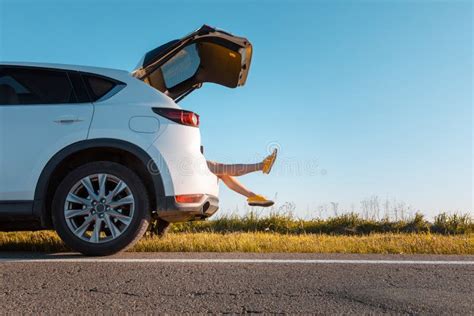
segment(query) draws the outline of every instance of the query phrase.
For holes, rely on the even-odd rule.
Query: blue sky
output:
[[[269,148],[279,146],[281,154],[274,172],[268,176],[257,174],[244,177],[242,181],[256,191],[277,198],[277,203],[295,202],[298,216],[320,216],[319,209],[337,202],[340,210],[360,209],[361,201],[374,196],[404,203],[413,211],[420,210],[429,216],[443,210],[473,213],[472,165],[473,157],[472,66],[472,2],[352,1],[278,2],[256,1],[223,2],[97,1],[20,1],[0,0],[0,60],[7,60],[83,64],[132,70],[144,52],[172,39],[180,37],[206,23],[246,37],[255,45],[252,67],[246,86],[237,90],[207,85],[183,101],[181,106],[200,113],[203,141],[208,159],[235,162],[249,162],[262,158]],[[222,187],[221,191],[222,207],[225,211],[244,208],[244,199]]]

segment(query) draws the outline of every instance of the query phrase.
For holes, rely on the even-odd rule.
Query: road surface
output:
[[[50,255],[0,252],[0,312],[40,313],[114,313],[118,312],[193,313],[305,313],[329,314],[340,313],[459,314],[474,314],[474,256],[453,256],[353,255],[289,254],[243,254],[235,253],[223,254],[201,253],[128,253],[106,258],[87,258],[73,254]]]

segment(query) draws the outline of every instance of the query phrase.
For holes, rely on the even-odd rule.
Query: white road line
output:
[[[391,265],[474,265],[474,261],[454,261],[432,260],[362,260],[324,259],[181,259],[177,258],[173,259],[147,258],[47,258],[43,259],[13,258],[0,258],[0,263],[207,263],[211,264],[216,263],[228,263],[283,264],[368,264]]]

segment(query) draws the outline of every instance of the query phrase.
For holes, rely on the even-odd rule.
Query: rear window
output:
[[[77,100],[70,82],[67,72],[53,70],[43,69],[8,67],[2,67],[0,70],[0,104],[4,105],[27,104],[49,104],[76,103]]]
[[[161,66],[163,77],[165,84],[168,89],[172,88],[189,79],[194,76],[199,68],[200,62],[200,58],[197,49],[196,44],[191,44],[180,51],[167,62]]]
[[[90,75],[83,75],[84,80],[89,91],[92,101],[96,101],[105,96],[117,85],[117,82],[111,79],[105,78],[100,76]]]

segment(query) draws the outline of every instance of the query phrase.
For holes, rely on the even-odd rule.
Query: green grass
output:
[[[273,252],[288,253],[292,252],[305,253],[340,253],[419,254],[474,254],[474,234],[470,234],[450,236],[426,233],[418,234],[394,234],[390,233],[353,236],[318,234],[287,234],[256,232],[252,233],[245,232],[241,233],[171,233],[163,238],[153,237],[145,237],[129,251],[144,252],[247,252],[266,253]],[[0,250],[55,252],[69,251],[55,233],[51,231],[40,231],[36,232],[0,233]]]
[[[432,233],[449,235],[474,233],[474,222],[470,215],[449,214],[443,213],[435,217],[433,222],[427,221],[422,214],[417,213],[412,218],[397,220],[383,219],[379,220],[362,218],[359,214],[351,213],[326,219],[319,219],[303,220],[295,218],[290,214],[273,212],[266,216],[259,216],[254,212],[249,212],[245,216],[229,215],[212,220],[206,221],[174,224],[172,228],[173,232],[215,232],[219,233],[240,232],[273,232],[287,234],[321,234],[344,235],[360,235],[378,233]]]

